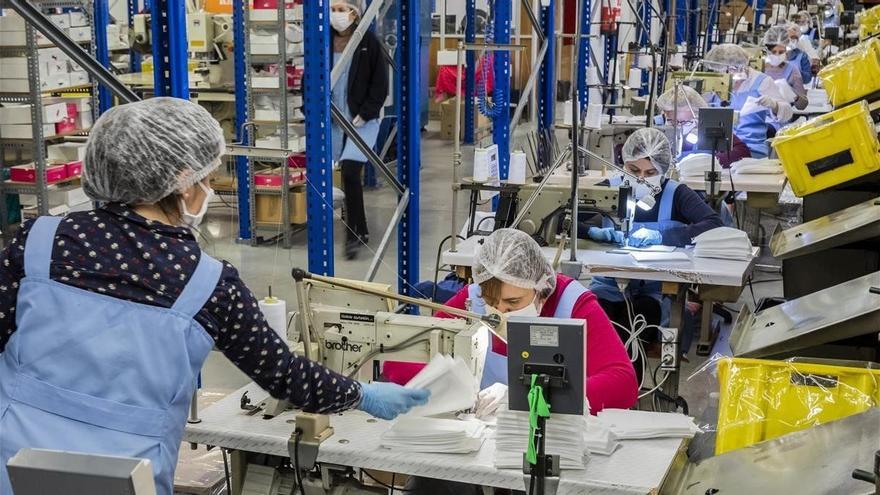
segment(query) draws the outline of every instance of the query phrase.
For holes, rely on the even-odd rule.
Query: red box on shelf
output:
[[[17,182],[36,183],[36,172],[34,164],[28,164],[10,167],[10,180]],[[67,172],[67,168],[65,164],[55,165],[51,165],[47,164],[46,168],[47,176],[47,183],[54,183],[68,178]]]
[[[254,0],[252,9],[278,9],[278,0]],[[294,1],[285,1],[285,9],[290,9],[294,7]]]
[[[282,183],[281,169],[274,169],[269,171],[254,174],[254,182],[256,186],[269,187],[280,187]],[[296,172],[291,170],[289,174],[289,185],[293,185],[297,182],[304,180],[305,175],[301,172]]]
[[[82,174],[82,161],[76,161],[70,162],[65,164],[67,174],[67,178],[80,177]]]
[[[288,159],[288,167],[296,169],[302,169],[306,168],[306,157],[305,153],[298,153],[291,155]]]
[[[66,104],[67,112],[67,116],[70,118],[76,118],[79,112],[78,105],[77,103],[68,103]]]
[[[61,121],[55,124],[56,134],[65,134],[73,132],[77,129],[76,126],[76,118],[68,116]]]

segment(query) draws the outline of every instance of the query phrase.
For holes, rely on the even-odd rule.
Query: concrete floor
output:
[[[213,256],[228,260],[237,267],[243,279],[258,297],[267,296],[270,285],[274,295],[287,301],[289,311],[296,306],[295,289],[290,275],[291,267],[307,267],[306,236],[304,231],[295,235],[293,249],[286,250],[277,245],[250,246],[233,242],[237,232],[237,209],[218,202],[211,209],[202,232],[204,236],[203,247]],[[452,143],[438,139],[438,122],[431,122],[422,139],[420,250],[419,267],[421,281],[433,278],[438,246],[441,240],[450,234],[452,217],[451,205]],[[375,249],[396,207],[396,196],[392,188],[382,184],[380,176],[380,187],[364,192],[371,238],[369,245],[355,261],[345,261],[343,254],[344,227],[338,216],[334,230],[334,242],[336,249],[335,272],[340,278],[363,279]],[[705,372],[691,378],[694,372],[704,367],[707,358],[698,358],[692,350],[689,363],[683,364],[680,382],[681,394],[690,404],[690,415],[701,416],[713,387]],[[217,352],[212,352],[203,370],[203,381],[206,392],[229,393],[250,381]],[[767,296],[782,296],[782,285],[778,274],[756,273],[754,287],[755,301]],[[397,287],[396,233],[378,271],[376,280]],[[459,210],[456,215],[456,230],[460,229],[466,218],[466,196],[460,192]],[[726,342],[729,326],[725,326],[714,351],[723,354],[729,352]],[[747,287],[739,302],[728,306],[737,310],[744,303],[754,308],[752,296]],[[472,150],[464,148],[463,175],[470,175]],[[763,223],[770,233],[777,220],[765,217]],[[776,264],[772,259],[762,259],[759,263]]]

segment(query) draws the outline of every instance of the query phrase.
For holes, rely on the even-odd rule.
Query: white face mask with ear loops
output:
[[[180,202],[181,212],[181,227],[197,228],[203,220],[207,212],[208,206],[215,194],[214,190],[206,185],[200,180],[198,184],[205,194],[205,197],[201,206],[198,212],[194,214],[189,212],[185,201],[181,198]]]

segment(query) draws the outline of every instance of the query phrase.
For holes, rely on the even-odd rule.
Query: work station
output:
[[[150,0],[0,0],[0,495],[127,493],[137,495],[585,494],[702,495],[735,493],[880,494],[880,6],[858,0]]]

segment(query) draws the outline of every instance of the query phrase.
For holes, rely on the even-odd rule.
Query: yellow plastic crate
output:
[[[839,107],[851,102],[870,96],[880,91],[880,39],[871,38],[848,50],[841,56],[837,57],[825,67],[819,71],[818,76],[823,82],[823,86],[827,91],[830,103],[835,107]]]
[[[867,102],[861,101],[810,120],[802,124],[781,130],[771,144],[776,151],[795,194],[799,197],[847,182],[880,169],[880,145]]]
[[[862,412],[880,403],[880,370],[822,364],[737,358],[727,358],[718,361],[718,378],[720,386],[719,413],[715,451],[717,455]]]
[[[857,15],[857,21],[859,25],[859,36],[860,40],[864,40],[876,34],[880,31],[880,6],[876,6],[863,11]]]

